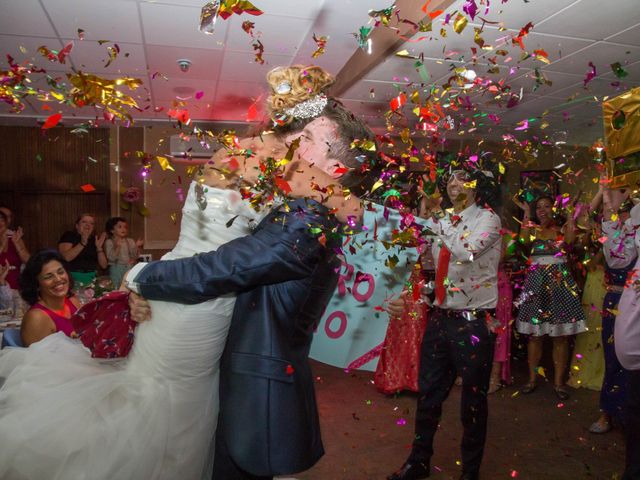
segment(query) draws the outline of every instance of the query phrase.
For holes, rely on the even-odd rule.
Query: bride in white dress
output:
[[[0,352],[0,382],[5,379],[0,392],[0,479],[58,479],[62,480],[135,479],[210,479],[213,460],[213,443],[218,411],[218,387],[219,365],[236,296],[228,295],[201,304],[189,305],[152,301],[153,319],[138,326],[132,351],[126,360],[94,360],[80,342],[58,332],[25,349],[7,349]],[[257,224],[264,215],[255,212],[237,191],[208,187],[192,182],[184,207],[179,240],[176,246],[164,259],[180,258],[211,250],[238,237],[248,235],[253,224]]]

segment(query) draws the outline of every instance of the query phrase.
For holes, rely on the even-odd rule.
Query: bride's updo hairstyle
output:
[[[320,67],[314,66],[307,67],[300,65],[296,65],[289,67],[278,67],[267,73],[267,81],[271,89],[271,95],[266,102],[271,117],[277,125],[283,126],[292,123],[297,119],[292,110],[289,115],[285,112],[319,96],[326,98],[326,91],[335,81],[333,76]],[[318,104],[322,103],[322,99],[317,99]]]
[[[377,153],[366,149],[350,148],[354,140],[375,142],[375,135],[365,124],[338,101],[327,94],[327,90],[335,81],[333,76],[320,67],[314,66],[293,65],[288,67],[278,67],[270,71],[266,77],[270,88],[271,94],[267,100],[267,109],[272,120],[274,133],[280,137],[303,130],[307,124],[320,117],[324,117],[335,123],[339,137],[330,145],[331,158],[337,160],[351,170],[337,179],[340,184],[348,188],[359,197],[365,196],[377,178],[378,162]]]

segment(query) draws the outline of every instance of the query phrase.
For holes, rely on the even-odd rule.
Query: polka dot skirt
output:
[[[519,309],[516,325],[518,333],[529,334],[536,336],[549,335],[553,337],[576,334],[585,331],[585,315],[581,305],[580,292],[565,263],[560,264],[544,265],[537,264],[531,265],[526,277],[520,298],[516,303]]]

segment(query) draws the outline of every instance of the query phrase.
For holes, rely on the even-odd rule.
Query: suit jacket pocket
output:
[[[233,374],[240,374],[269,379],[287,383],[293,383],[294,379],[294,372],[290,363],[286,360],[274,357],[247,353],[233,352],[231,358],[231,370]]]

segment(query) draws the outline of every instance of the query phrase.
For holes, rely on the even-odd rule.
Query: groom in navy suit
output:
[[[283,142],[299,138],[298,154],[311,164],[302,172],[294,167],[291,182],[299,198],[273,210],[249,236],[230,241],[216,251],[178,260],[153,262],[129,276],[127,283],[133,291],[130,302],[133,318],[140,321],[149,315],[147,298],[191,304],[201,302],[229,293],[237,293],[237,299],[221,364],[220,413],[216,435],[215,480],[269,479],[273,476],[300,472],[314,465],[324,453],[321,437],[312,374],[307,360],[313,333],[336,286],[340,262],[338,258],[344,226],[340,221],[362,212],[359,200],[354,195],[346,204],[341,197],[328,205],[310,198],[319,193],[311,187],[313,171],[325,171],[355,194],[366,191],[375,179],[362,152],[349,148],[354,139],[374,140],[372,132],[336,101],[330,99],[319,114],[302,118],[295,129],[282,133]]]

